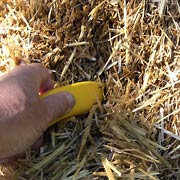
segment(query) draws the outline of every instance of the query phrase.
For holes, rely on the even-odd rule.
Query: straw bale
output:
[[[41,63],[53,71],[53,79],[57,81],[57,86],[60,86],[86,80],[105,82],[106,86],[104,94],[104,100],[101,105],[94,106],[87,114],[78,116],[59,123],[47,130],[43,146],[37,150],[28,149],[26,159],[21,159],[15,164],[16,168],[12,167],[2,167],[0,172],[1,178],[16,179],[35,179],[54,180],[58,179],[69,180],[81,179],[85,180],[94,179],[155,179],[176,179],[180,178],[179,159],[180,147],[179,142],[180,138],[179,103],[180,66],[179,29],[180,5],[177,0],[152,0],[148,1],[142,0],[91,0],[87,1],[77,0],[14,0],[2,0],[0,4],[0,70],[2,75],[21,63],[27,64],[37,62]]]

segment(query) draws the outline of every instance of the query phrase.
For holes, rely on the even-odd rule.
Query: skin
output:
[[[23,65],[17,67],[9,73],[0,77],[0,159],[7,159],[15,156],[18,154],[22,153],[30,147],[36,142],[40,140],[40,136],[41,137],[48,127],[49,123],[54,119],[61,116],[70,110],[74,106],[75,102],[73,96],[69,94],[64,92],[49,96],[41,100],[38,94],[53,88],[54,82],[51,80],[49,71],[43,66],[35,63],[30,65]]]

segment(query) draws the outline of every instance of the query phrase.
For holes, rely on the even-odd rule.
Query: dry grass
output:
[[[179,103],[180,65],[179,31],[180,3],[176,0],[159,0],[155,1],[141,0],[101,0],[97,1],[93,0],[86,1],[82,0],[39,0],[2,0],[0,4],[0,67],[1,73],[7,72],[17,64],[38,62],[43,64],[54,72],[53,77],[59,85],[63,85],[86,80],[105,81],[107,87],[104,94],[103,111],[95,105],[88,114],[79,116],[55,125],[48,130],[45,135],[45,143],[40,149],[35,151],[31,150],[27,151],[27,157],[16,164],[16,171],[9,167],[2,167],[1,174],[1,179],[38,180],[54,180],[61,179],[65,180],[116,179],[179,179],[180,175],[180,147],[179,143],[180,139]]]

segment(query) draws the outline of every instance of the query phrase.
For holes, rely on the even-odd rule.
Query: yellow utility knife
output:
[[[103,85],[101,85],[97,82],[90,81],[86,81],[84,82],[75,83],[70,85],[69,85],[53,89],[49,91],[44,93],[41,97],[42,98],[44,98],[50,95],[61,92],[66,92],[70,93],[74,96],[76,103],[70,112],[53,121],[50,125],[52,125],[56,123],[61,120],[78,115],[89,111],[93,105],[97,103],[98,101],[102,101],[103,97]]]

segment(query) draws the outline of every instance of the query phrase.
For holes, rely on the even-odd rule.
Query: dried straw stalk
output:
[[[76,0],[43,0],[39,1],[35,0],[2,0],[0,4],[0,70],[2,74],[22,63],[26,64],[36,62],[42,63],[54,72],[53,78],[57,81],[58,86],[86,80],[104,81],[107,86],[104,96],[105,100],[102,104],[94,107],[88,114],[76,117],[58,124],[48,130],[45,135],[45,144],[37,151],[29,150],[25,159],[16,164],[17,170],[5,166],[0,171],[2,179],[56,179],[108,179],[112,180],[117,179],[176,179],[180,178],[179,159],[180,146],[179,95],[180,74],[179,22],[180,6],[177,0],[168,1],[164,0],[151,1],[141,0],[97,0],[84,1]]]

